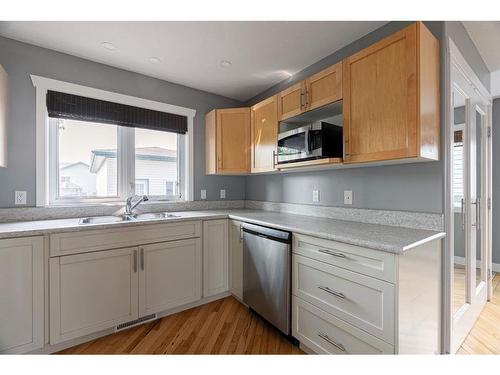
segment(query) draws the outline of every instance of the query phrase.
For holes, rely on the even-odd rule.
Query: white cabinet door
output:
[[[139,293],[139,316],[144,316],[201,299],[202,276],[202,259],[201,242],[199,238],[160,243],[139,247],[140,254]]]
[[[230,265],[229,270],[230,290],[232,294],[241,299],[243,298],[243,243],[241,235],[241,222],[233,220],[229,221],[229,261]]]
[[[42,347],[44,335],[43,292],[43,237],[29,237],[23,238],[0,240],[0,353],[24,353]]]
[[[215,295],[229,290],[228,281],[228,219],[221,220],[212,220],[204,221],[203,226],[203,284],[204,297]]]
[[[133,248],[119,249],[50,258],[50,343],[53,344],[109,328],[138,318],[138,248]]]

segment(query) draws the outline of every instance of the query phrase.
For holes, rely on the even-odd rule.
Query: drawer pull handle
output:
[[[317,250],[322,253],[330,255],[341,258],[346,258],[346,255],[342,253],[330,251],[331,250],[322,249]]]
[[[318,286],[319,289],[324,291],[339,298],[344,299],[347,297],[342,293],[340,292],[337,292],[325,286]]]
[[[133,253],[133,270],[135,274],[137,271],[137,257],[138,255],[137,250],[134,250]]]
[[[327,334],[320,332],[319,331],[318,336],[321,338],[337,348],[343,352],[347,351],[346,350],[344,346],[340,344],[337,343],[331,339],[329,337]]]

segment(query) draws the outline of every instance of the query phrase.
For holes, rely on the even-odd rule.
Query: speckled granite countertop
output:
[[[239,209],[232,210],[191,211],[174,212],[181,217],[155,220],[79,225],[79,218],[4,223],[0,223],[0,238],[10,238],[63,232],[145,225],[156,223],[173,222],[192,220],[229,218],[289,231],[300,234],[304,234],[392,253],[402,253],[427,242],[443,238],[446,234],[442,232],[374,224],[370,224],[348,221],[260,210]]]

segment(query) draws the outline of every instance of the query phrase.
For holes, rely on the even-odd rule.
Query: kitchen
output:
[[[305,354],[453,354],[470,350],[469,333],[494,294],[492,254],[492,139],[486,135],[494,119],[490,74],[472,37],[476,26],[456,21],[326,22],[137,22],[28,22],[0,21],[0,41],[2,137],[0,157],[0,260],[2,314],[0,321],[0,352],[7,354]],[[168,34],[172,49],[195,42],[196,47],[235,34],[228,46],[250,40],[270,57],[246,61],[214,51],[217,61],[201,72],[196,61],[180,62],[125,40],[133,23],[136,35]],[[298,45],[316,36],[322,49],[302,45],[314,55],[298,62],[287,43]],[[304,33],[303,40],[273,44],[291,32]],[[250,79],[248,72],[274,68],[278,74]],[[459,231],[464,233],[465,263],[459,264]],[[76,50],[71,48],[77,35],[89,35]],[[449,87],[466,94],[467,99],[459,103]],[[461,107],[472,119],[459,121],[456,116]],[[464,163],[453,153],[460,144]],[[296,69],[284,70],[289,58]],[[206,35],[197,43],[192,35]],[[269,46],[261,40],[268,34]]]

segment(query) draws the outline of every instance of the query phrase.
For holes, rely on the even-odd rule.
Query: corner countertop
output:
[[[354,245],[397,254],[410,250],[425,243],[445,237],[445,233],[434,231],[364,223],[270,211],[242,209],[232,210],[190,211],[175,212],[179,217],[173,218],[100,224],[93,224],[79,225],[79,218],[0,223],[0,239],[40,235],[55,233],[124,227],[193,220],[206,220],[230,218],[232,219],[289,231],[299,234],[304,234]]]

